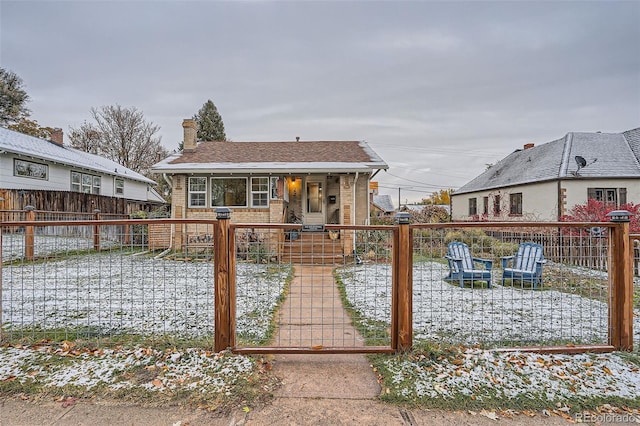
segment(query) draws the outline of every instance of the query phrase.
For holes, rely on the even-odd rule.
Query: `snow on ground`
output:
[[[251,358],[223,353],[214,353],[199,349],[189,349],[182,351],[160,351],[147,348],[83,351],[65,345],[57,349],[47,346],[31,348],[0,347],[0,382],[17,380],[21,383],[35,383],[45,387],[60,387],[69,385],[91,389],[99,385],[105,386],[107,390],[131,389],[138,388],[153,391],[160,391],[180,389],[195,389],[202,393],[217,394],[229,394],[233,385],[244,379],[253,371],[254,362]]]
[[[412,360],[393,358],[386,361],[385,365],[391,375],[392,391],[402,397],[411,399],[450,398],[460,394],[480,401],[496,397],[504,399],[521,398],[558,402],[594,397],[617,397],[634,400],[640,396],[640,367],[617,354],[606,354],[550,355],[531,353],[502,353],[469,348],[459,353],[457,358],[432,360],[422,355]]]
[[[480,344],[496,345],[513,343],[523,345],[563,342],[595,344],[606,344],[608,336],[608,308],[606,303],[577,295],[553,290],[536,290],[502,286],[494,283],[492,288],[465,288],[443,281],[448,272],[447,266],[437,262],[421,262],[415,264],[413,270],[413,328],[415,339],[433,339],[466,344]],[[359,312],[369,319],[390,322],[391,296],[391,266],[387,264],[364,264],[346,267],[339,270],[349,300]],[[635,341],[640,341],[640,316],[636,314],[634,324]]]
[[[93,249],[94,242],[92,237],[85,238],[75,237],[67,237],[52,235],[34,235],[34,256],[39,257],[60,253],[61,254],[77,251],[87,251]],[[23,258],[25,251],[25,241],[24,234],[10,234],[6,233],[2,235],[2,262],[15,260]],[[119,243],[105,239],[101,239],[101,248],[119,247]]]
[[[101,335],[126,333],[148,335],[168,333],[175,337],[194,337],[213,336],[214,318],[213,262],[183,262],[138,256],[102,253],[73,257],[62,260],[3,267],[2,317],[5,328],[22,328],[59,329]],[[270,314],[282,292],[290,269],[286,267],[239,263],[236,271],[237,291],[237,329],[239,334],[258,339],[263,338],[269,326]]]

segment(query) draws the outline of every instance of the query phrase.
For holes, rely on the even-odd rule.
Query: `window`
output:
[[[123,195],[124,193],[124,179],[120,178],[115,178],[115,182],[114,180],[115,185],[115,189],[114,191],[116,195]]]
[[[218,207],[223,206],[230,207],[247,207],[247,178],[211,178],[211,207]],[[268,189],[265,189],[265,196],[268,192]]]
[[[268,207],[269,203],[269,178],[265,177],[251,177],[251,207]]]
[[[522,215],[522,193],[514,193],[509,195],[510,201],[510,215]]]
[[[485,215],[485,216],[489,214],[489,197],[487,196],[485,197],[483,197],[483,215]]]
[[[493,207],[494,215],[499,216],[501,213],[501,196],[499,195],[495,195],[494,198],[494,205]]]
[[[190,177],[188,182],[189,194],[189,207],[206,207],[206,191],[207,177]]]
[[[29,161],[14,159],[14,176],[30,178],[35,179],[48,180],[48,165],[44,164],[36,163]]]
[[[588,188],[588,199],[593,199],[617,206],[624,204],[626,204],[626,188]]]
[[[471,198],[467,201],[469,201],[469,216],[473,216],[477,215],[477,199],[475,198]]]
[[[99,195],[101,192],[101,177],[93,175],[72,171],[71,174],[71,190],[76,192],[80,192]]]

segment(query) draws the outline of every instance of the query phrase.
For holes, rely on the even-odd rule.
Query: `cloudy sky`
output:
[[[548,1],[540,2],[486,1],[463,2],[333,1],[278,2],[274,1],[0,1],[0,65],[23,78],[33,118],[43,126],[60,127],[66,132],[90,118],[90,108],[117,104],[142,110],[148,120],[160,126],[163,144],[172,151],[182,139],[182,119],[190,117],[210,98],[222,115],[228,138],[235,141],[318,140],[365,140],[391,167],[377,176],[381,193],[391,195],[394,202],[414,202],[442,188],[458,188],[524,143],[546,143],[573,131],[619,132],[640,126],[640,1]]]

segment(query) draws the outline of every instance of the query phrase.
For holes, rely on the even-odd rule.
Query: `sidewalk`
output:
[[[273,373],[283,381],[270,404],[245,411],[240,408],[224,416],[202,410],[173,407],[142,407],[110,402],[78,402],[69,406],[51,401],[24,401],[18,398],[6,398],[0,402],[0,425],[89,425],[93,426],[130,425],[142,426],[163,425],[197,426],[202,425],[392,425],[492,425],[497,422],[484,415],[437,410],[407,409],[377,401],[380,390],[376,375],[365,356],[360,354],[324,354],[294,355],[275,355]],[[296,266],[296,276],[292,281],[288,296],[279,310],[279,327],[273,342],[281,346],[336,346],[336,342],[345,342],[346,347],[364,341],[351,324],[349,316],[343,307],[330,268],[321,266]],[[520,416],[514,419],[500,418],[501,423],[524,425],[558,425],[568,423],[559,417],[532,417]]]

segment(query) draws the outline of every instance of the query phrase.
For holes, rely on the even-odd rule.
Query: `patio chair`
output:
[[[502,284],[504,285],[506,279],[510,279],[521,283],[530,283],[534,289],[539,285],[542,286],[542,268],[546,261],[544,257],[542,245],[529,242],[520,244],[516,254],[512,256],[500,258],[503,270]]]
[[[468,246],[464,243],[455,241],[448,244],[448,250],[445,258],[447,259],[450,271],[448,276],[445,277],[445,281],[459,281],[460,287],[464,287],[464,282],[471,282],[472,286],[475,281],[486,281],[489,289],[491,286],[493,261],[476,257],[472,257]],[[475,263],[484,265],[480,269],[476,269]]]

